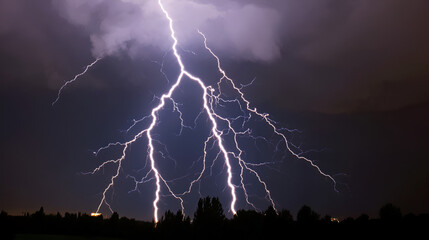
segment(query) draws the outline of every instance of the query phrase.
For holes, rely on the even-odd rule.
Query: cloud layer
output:
[[[257,98],[272,104],[282,103],[282,108],[294,108],[319,111],[342,112],[377,110],[389,110],[429,101],[429,67],[427,59],[429,52],[429,33],[427,29],[429,2],[425,0],[406,1],[398,0],[382,0],[378,1],[364,0],[305,0],[301,1],[287,0],[219,0],[215,1],[197,0],[162,0],[174,19],[180,45],[183,49],[194,50],[202,47],[202,39],[197,33],[197,28],[205,33],[211,46],[228,64],[229,70],[236,73],[245,69],[247,75],[257,76]],[[0,0],[0,76],[5,83],[18,85],[23,83],[58,89],[59,85],[76,74],[95,57],[127,54],[132,59],[160,59],[152,53],[162,56],[171,45],[167,23],[155,0],[66,0],[40,1],[22,0],[18,1]],[[246,79],[250,77],[234,74],[239,79]]]
[[[277,32],[280,21],[279,13],[273,9],[256,5],[251,3],[239,4],[234,2],[230,3],[223,2],[228,5],[217,6],[210,2],[200,2],[189,0],[164,1],[165,7],[174,20],[175,27],[181,45],[186,46],[196,41],[198,28],[213,39],[217,48],[222,51],[227,51],[235,57],[241,59],[247,59],[259,61],[271,61],[280,58],[279,36]],[[156,47],[165,51],[171,44],[166,20],[158,5],[157,1],[116,0],[99,0],[93,1],[77,0],[53,1],[55,6],[63,17],[73,24],[81,26],[90,34],[93,56],[97,57],[113,54],[123,50],[129,51],[132,56],[136,54],[135,50],[142,46]]]

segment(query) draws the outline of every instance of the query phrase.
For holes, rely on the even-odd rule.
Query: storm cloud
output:
[[[230,65],[232,70],[249,63],[245,73],[236,72],[233,77],[246,84],[256,76],[255,89],[263,93],[259,99],[270,104],[281,104],[281,108],[328,112],[347,112],[392,110],[428,101],[429,91],[428,76],[429,34],[426,30],[428,3],[423,0],[408,2],[399,0],[383,1],[319,0],[289,1],[272,0],[264,1],[246,0],[224,1],[183,0],[173,1],[163,1],[174,20],[180,47],[186,50],[201,50],[202,39],[196,30],[200,30],[207,36],[210,46]],[[153,59],[153,51],[162,56],[171,46],[167,22],[155,1],[121,0],[12,1],[2,0],[0,4],[0,20],[1,61],[3,66],[14,65],[9,70],[0,72],[5,83],[18,85],[22,83],[58,89],[61,84],[72,77],[96,57],[128,55],[132,59]],[[101,79],[93,82],[95,87],[104,84]],[[27,66],[24,72],[18,66]]]
[[[250,3],[242,4],[235,3],[220,7],[210,2],[201,2],[187,0],[165,1],[165,5],[175,22],[178,37],[181,45],[186,46],[196,41],[198,29],[212,37],[216,47],[223,51],[227,51],[234,56],[238,58],[266,61],[271,61],[280,58],[279,37],[277,33],[280,22],[279,13],[273,9],[258,6]],[[94,58],[112,54],[125,49],[132,55],[136,55],[135,50],[142,46],[156,47],[165,51],[171,44],[167,22],[156,1],[146,1],[124,0],[119,1],[105,0],[92,1],[74,0],[53,2],[61,15],[73,24],[84,26],[90,36]]]

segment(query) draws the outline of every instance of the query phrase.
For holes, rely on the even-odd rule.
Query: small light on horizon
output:
[[[101,216],[101,213],[91,213],[92,218],[93,217],[96,217]]]
[[[339,219],[337,218],[332,217],[330,220],[332,221],[330,222],[339,223]]]

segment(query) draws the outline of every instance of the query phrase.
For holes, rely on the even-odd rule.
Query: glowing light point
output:
[[[90,216],[93,217],[98,217],[103,215],[100,213],[91,213]]]

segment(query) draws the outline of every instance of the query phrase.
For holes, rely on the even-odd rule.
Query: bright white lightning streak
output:
[[[126,152],[129,146],[140,138],[144,133],[148,131],[147,129],[146,129],[135,135],[133,139],[125,143],[120,143],[110,144],[107,146],[116,145],[122,145],[124,146],[121,157],[117,159],[104,162],[98,167],[93,170],[90,174],[94,174],[107,164],[112,163],[118,163],[118,166],[116,170],[116,174],[112,177],[110,182],[103,192],[102,194],[102,198],[98,206],[96,213],[99,213],[100,209],[104,202],[107,206],[108,206],[110,211],[113,212],[113,211],[109,204],[106,200],[106,195],[108,191],[112,188],[114,184],[114,180],[119,176],[122,165],[122,161],[124,160],[126,156]],[[104,147],[99,149],[96,153],[100,152],[102,150],[107,148],[108,147]]]
[[[154,214],[154,220],[156,224],[159,220],[158,215],[158,203],[160,199],[161,181],[164,183],[171,195],[180,201],[183,215],[184,215],[183,199],[179,195],[174,193],[166,181],[161,175],[156,166],[156,162],[154,156],[154,150],[152,132],[156,125],[158,118],[157,113],[164,108],[167,98],[173,102],[174,110],[179,111],[181,122],[183,123],[180,112],[177,107],[177,105],[172,98],[172,95],[177,87],[179,86],[184,76],[198,83],[203,92],[203,107],[209,118],[212,124],[211,134],[206,143],[212,138],[215,137],[219,148],[223,155],[227,169],[228,176],[227,183],[231,193],[232,198],[230,206],[230,209],[233,214],[236,214],[235,204],[236,200],[235,187],[232,183],[232,168],[230,164],[229,154],[223,145],[222,132],[218,130],[218,126],[215,117],[216,117],[209,105],[209,101],[206,99],[210,96],[205,85],[202,80],[186,71],[180,55],[179,54],[177,48],[178,41],[175,36],[175,32],[173,26],[173,21],[164,7],[161,0],[157,0],[161,9],[169,23],[170,35],[173,41],[172,49],[175,57],[180,67],[180,73],[178,77],[167,93],[163,94],[160,98],[160,103],[154,108],[152,110],[150,115],[152,120],[148,128],[141,131],[131,140],[125,143],[111,143],[95,152],[97,154],[102,150],[106,149],[111,146],[118,145],[124,146],[121,157],[115,160],[110,160],[105,162],[91,172],[94,173],[98,171],[107,164],[112,163],[118,163],[116,174],[112,177],[110,182],[103,192],[101,200],[97,209],[97,214],[104,202],[112,212],[112,210],[106,199],[106,193],[113,187],[115,179],[119,176],[120,170],[129,145],[133,143],[145,133],[148,140],[148,155],[150,160],[151,170],[154,174],[156,187],[155,194],[155,198],[153,202]],[[142,181],[148,177],[146,176]]]
[[[231,197],[230,210],[235,216],[236,212],[235,205],[237,200],[236,193],[236,188],[232,182],[232,168],[230,162],[230,156],[237,160],[241,169],[240,174],[240,181],[245,197],[247,203],[256,209],[256,207],[250,202],[244,182],[244,169],[253,174],[264,187],[267,197],[276,211],[275,205],[267,185],[252,167],[264,165],[264,163],[257,164],[245,162],[242,157],[243,151],[240,147],[238,141],[237,136],[251,133],[249,129],[242,132],[236,131],[232,126],[232,122],[240,117],[230,119],[217,114],[214,110],[214,104],[219,104],[220,101],[227,103],[237,102],[242,112],[249,111],[248,117],[244,116],[239,116],[244,118],[242,128],[251,117],[251,113],[263,119],[272,129],[274,133],[282,138],[288,151],[297,158],[306,161],[322,175],[332,180],[335,189],[336,183],[333,177],[325,173],[311,160],[292,150],[286,136],[280,131],[285,130],[276,127],[274,121],[270,119],[268,114],[258,112],[256,108],[250,108],[250,102],[244,97],[244,93],[240,90],[245,86],[237,87],[232,79],[227,76],[225,71],[221,67],[220,58],[208,47],[206,37],[202,32],[198,31],[200,35],[204,38],[204,46],[216,60],[218,69],[222,76],[217,83],[217,94],[215,94],[215,89],[210,86],[206,86],[200,78],[194,76],[186,70],[177,48],[178,43],[173,26],[173,21],[164,7],[161,0],[158,1],[159,6],[169,23],[170,36],[173,41],[172,50],[180,68],[180,72],[175,82],[168,91],[159,98],[159,104],[153,108],[150,115],[146,116],[139,120],[135,120],[132,126],[128,128],[127,132],[139,122],[151,117],[150,125],[145,129],[141,131],[129,141],[124,143],[117,142],[111,143],[95,152],[96,156],[101,151],[113,146],[119,145],[123,147],[120,158],[106,161],[89,173],[93,174],[97,172],[108,164],[118,164],[115,175],[112,176],[110,182],[103,192],[102,197],[97,209],[97,214],[104,202],[113,213],[111,207],[106,200],[106,194],[113,186],[116,178],[118,177],[129,146],[145,134],[148,141],[148,155],[151,170],[139,181],[133,177],[135,183],[135,187],[133,191],[137,190],[137,184],[155,180],[156,185],[155,198],[153,202],[154,216],[154,222],[158,223],[158,202],[160,201],[161,181],[165,185],[171,195],[179,201],[182,209],[183,216],[185,216],[182,196],[190,193],[194,184],[201,180],[206,168],[207,145],[213,139],[213,144],[217,143],[219,151],[212,165],[219,156],[223,156],[224,162],[227,168],[227,186],[230,190]],[[162,176],[157,168],[154,155],[155,149],[153,142],[152,132],[158,121],[158,112],[164,108],[167,99],[172,101],[173,105],[173,110],[178,112],[182,127],[188,127],[183,124],[182,114],[172,96],[184,77],[196,82],[201,88],[203,93],[202,97],[203,107],[203,111],[199,114],[197,118],[204,112],[207,113],[209,119],[212,125],[211,132],[204,144],[203,167],[198,177],[191,182],[187,191],[180,194],[174,193],[166,180]],[[240,99],[228,100],[222,99],[221,83],[225,80],[228,81],[234,90],[240,95]],[[235,146],[234,149],[238,152],[228,151],[224,145],[222,135],[232,133]],[[98,59],[88,66],[83,73],[77,75],[73,80],[68,82],[60,89],[57,100],[54,103],[58,100],[62,89],[68,84],[74,81],[80,76],[86,73],[86,71],[100,59]],[[226,122],[228,127],[226,133],[218,129],[218,124],[216,119]],[[246,103],[244,109],[239,101]],[[153,173],[154,177],[149,178],[149,173]]]
[[[99,57],[97,59],[90,64],[85,67],[84,71],[76,75],[75,76],[74,78],[64,83],[61,87],[58,92],[57,97],[52,103],[52,106],[56,104],[60,98],[62,91],[66,86],[72,83],[77,80],[80,76],[84,75],[89,69],[99,61],[103,58]]]
[[[205,47],[217,61],[218,70],[222,75],[218,82],[218,94],[215,98],[220,98],[221,94],[222,94],[220,86],[222,80],[226,79],[231,85],[236,92],[239,93],[241,99],[246,105],[246,109],[251,112],[260,117],[270,126],[275,134],[279,136],[284,140],[286,148],[292,155],[299,159],[304,160],[317,170],[321,175],[328,178],[333,182],[334,186],[334,190],[337,191],[336,186],[336,182],[334,178],[330,175],[323,172],[312,160],[305,157],[300,154],[295,152],[290,148],[290,144],[285,135],[274,125],[274,121],[269,118],[269,114],[263,113],[258,112],[256,108],[250,108],[250,101],[245,98],[240,86],[240,88],[237,87],[232,79],[226,75],[226,72],[222,69],[219,57],[209,48],[207,44],[207,40],[205,36],[202,32],[198,31],[200,35],[204,38],[204,43]],[[248,164],[241,160],[240,156],[242,152],[238,147],[236,139],[234,134],[235,143],[237,148],[240,152],[238,156],[239,159],[244,165],[245,168]],[[258,174],[249,168],[248,170],[254,173],[258,178],[262,182]],[[268,189],[266,188],[267,194],[269,193]],[[266,187],[266,184],[264,183],[262,184]],[[231,123],[228,121],[229,125]],[[233,129],[230,127],[231,131]],[[291,131],[296,131],[295,129]]]
[[[217,139],[218,146],[222,153],[227,167],[227,183],[231,193],[232,199],[230,205],[230,209],[233,214],[236,214],[235,206],[236,200],[235,187],[232,183],[232,169],[229,158],[228,153],[223,144],[222,133],[218,130],[218,126],[215,117],[215,115],[212,110],[209,106],[207,98],[209,95],[207,91],[208,87],[206,87],[202,80],[186,71],[180,55],[177,50],[178,41],[175,36],[175,32],[173,26],[173,21],[164,7],[161,1],[162,0],[158,0],[158,3],[161,9],[165,16],[169,20],[170,35],[174,42],[172,47],[174,55],[180,67],[180,73],[177,79],[175,84],[171,87],[169,92],[161,97],[161,104],[152,111],[152,115],[153,119],[151,126],[147,134],[149,140],[150,156],[152,164],[152,169],[156,172],[158,172],[155,167],[154,162],[153,155],[153,146],[151,146],[151,138],[150,133],[152,129],[156,122],[156,117],[155,113],[164,106],[165,98],[171,98],[172,94],[176,88],[180,83],[183,77],[186,76],[192,80],[198,83],[203,91],[203,107],[208,115],[210,120],[212,124],[212,135]],[[157,203],[159,199],[159,186],[156,192],[156,198],[153,204],[155,209],[155,221],[157,221]]]

